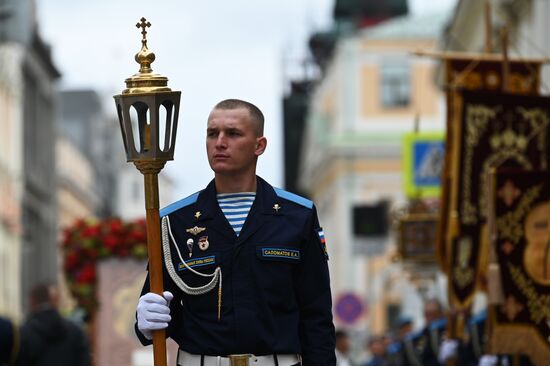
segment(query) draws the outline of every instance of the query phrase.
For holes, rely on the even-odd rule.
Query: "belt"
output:
[[[299,355],[275,355],[257,356],[250,354],[219,356],[195,355],[191,354],[180,349],[178,353],[178,358],[177,365],[180,366],[299,366],[301,361]]]

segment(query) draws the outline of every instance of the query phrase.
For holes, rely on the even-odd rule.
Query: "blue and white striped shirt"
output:
[[[242,192],[240,193],[231,193],[217,194],[217,199],[220,207],[226,218],[234,230],[238,237],[255,198],[256,192]]]

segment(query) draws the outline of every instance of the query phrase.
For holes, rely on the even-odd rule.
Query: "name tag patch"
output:
[[[216,260],[216,255],[213,255],[209,256],[190,259],[184,262],[188,265],[188,266],[192,268],[197,267],[213,264],[215,264]],[[178,267],[178,271],[180,271],[187,270],[186,266],[182,263],[179,263]]]
[[[267,247],[263,247],[259,249],[259,254],[262,259],[282,260],[295,261],[300,261],[300,251],[295,249],[281,248]]]

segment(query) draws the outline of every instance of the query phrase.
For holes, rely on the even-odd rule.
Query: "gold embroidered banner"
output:
[[[489,284],[500,287],[502,295],[502,303],[496,306],[490,338],[491,352],[512,354],[525,353],[538,365],[547,365],[550,358],[550,171],[500,170],[495,175],[492,197],[494,208],[494,216],[491,225],[493,233],[493,248],[500,271],[500,283]]]
[[[446,151],[441,186],[441,207],[436,236],[436,250],[439,264],[444,272],[448,273],[448,257],[451,249],[446,237],[449,227],[453,209],[451,205],[451,188],[453,180],[452,159],[453,142],[457,133],[455,121],[456,115],[461,113],[460,90],[472,90],[498,92],[502,89],[502,78],[504,63],[499,55],[452,54],[448,56],[444,56],[445,84],[447,91],[447,129],[445,145]],[[508,92],[512,94],[535,95],[539,94],[540,82],[540,71],[543,60],[520,60],[510,59],[508,63],[509,69]]]
[[[464,91],[458,94],[459,112],[455,114],[452,165],[451,169],[453,178],[450,190],[450,205],[449,228],[447,232],[449,292],[451,304],[455,310],[466,310],[472,301],[480,269],[486,272],[489,236],[487,226],[489,171],[499,167],[514,167],[527,170],[547,169],[550,156],[550,97],[530,96],[472,91]]]

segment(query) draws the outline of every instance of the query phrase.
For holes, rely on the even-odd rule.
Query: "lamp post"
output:
[[[168,78],[152,73],[151,64],[155,59],[155,54],[148,49],[146,36],[147,30],[151,25],[144,17],[135,26],[142,29],[142,45],[140,51],[135,55],[135,59],[140,65],[139,72],[125,80],[126,87],[121,94],[114,96],[125,149],[128,162],[133,162],[144,178],[150,288],[152,292],[162,295],[163,287],[162,254],[161,256],[158,175],[167,161],[173,159],[180,99],[181,92],[172,90],[167,86]],[[166,346],[164,330],[153,331],[153,342],[154,366],[166,366]],[[163,118],[161,112],[162,108],[165,112]]]

